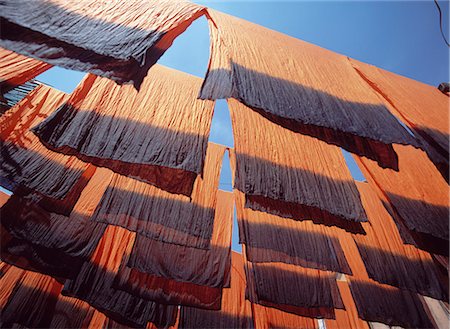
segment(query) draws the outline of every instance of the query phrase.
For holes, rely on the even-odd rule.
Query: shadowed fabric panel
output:
[[[385,98],[393,107],[399,116],[429,143],[436,148],[446,158],[448,164],[449,136],[449,108],[450,104],[449,97],[441,92],[437,88],[396,74],[376,67],[368,64],[351,59],[350,61],[355,68],[373,88]]]
[[[33,57],[52,64],[74,70],[91,72],[97,75],[106,77],[121,83],[132,82],[138,89],[149,69],[171,45],[174,39],[186,29],[195,19],[204,14],[204,7],[182,0],[171,1],[117,0],[102,2],[91,0],[84,1],[68,0],[52,0],[20,1],[6,0],[0,4],[0,17],[2,17],[2,34],[0,40],[1,46],[25,55]]]
[[[267,211],[283,217],[298,219],[304,219],[317,218],[327,225],[334,225],[341,226],[340,222],[350,221],[355,222],[366,221],[366,216],[362,207],[358,191],[345,162],[344,158],[340,149],[314,138],[292,132],[266,119],[235,100],[229,100],[229,104],[233,127],[233,133],[235,141],[235,187],[247,195],[247,206],[257,210]]]
[[[396,157],[390,144],[395,143],[415,145],[415,141],[391,114],[377,96],[352,67],[347,57],[232,16],[208,9],[211,40],[211,54],[208,72],[200,94],[202,99],[235,98],[272,120],[292,130],[317,137],[327,142],[341,146],[351,152],[372,158],[378,161],[382,166],[396,168]]]
[[[0,92],[4,92],[11,88],[22,84],[30,80],[50,68],[51,65],[13,52],[6,49],[0,48]]]
[[[245,197],[243,193],[235,190],[237,217],[240,235],[240,243],[245,244],[248,261],[255,262],[281,262],[300,266],[350,274],[350,270],[339,242],[331,233],[332,228],[314,224],[310,221],[299,221],[289,220],[262,212],[252,210],[244,207]]]
[[[21,279],[24,274],[25,274],[25,270],[21,269],[17,267],[11,266],[1,261],[2,275],[0,281],[0,285],[3,289],[0,289],[0,310],[4,310],[7,303],[10,297],[14,293],[14,289],[16,285]]]
[[[336,274],[331,272],[315,270],[287,264],[279,263],[254,263],[246,261],[245,265],[247,282],[247,296],[252,303],[256,303],[264,306],[277,308],[284,311],[302,316],[328,318],[334,318],[334,308],[344,308],[336,283]],[[243,254],[245,259],[245,246],[243,246],[244,253]]]
[[[369,329],[369,324],[359,318],[356,306],[351,294],[351,292],[348,283],[344,281],[338,281],[337,284],[346,310],[336,309],[335,312],[336,320],[328,319],[325,320],[325,324],[327,329]]]
[[[19,186],[42,194],[45,198],[42,202],[53,206],[53,210],[66,215],[71,211],[81,192],[96,169],[74,157],[56,153],[47,149],[29,129],[34,125],[40,123],[70,97],[66,94],[49,87],[41,85],[34,90],[16,105],[0,117],[0,184],[5,187],[16,192]]]
[[[318,324],[316,319],[301,316],[289,313],[273,308],[269,307],[265,307],[261,305],[257,304],[252,304],[252,312],[255,328],[262,329],[319,329]]]
[[[130,252],[135,238],[135,234],[120,227],[114,226],[108,226],[96,249],[92,255],[90,260],[84,263],[79,273],[75,279],[71,280],[66,280],[63,291],[63,294],[81,299],[103,312],[113,319],[122,323],[142,327],[149,321],[162,326],[168,326],[175,323],[176,307],[170,306],[165,306],[141,299],[125,292],[118,290],[113,287],[113,282],[119,268],[121,260],[124,254]]]
[[[68,101],[51,116],[33,129],[45,145],[54,150],[67,154],[73,154],[85,161],[90,162],[98,166],[107,167],[120,174],[136,178],[159,187],[173,193],[191,195],[194,182],[197,175],[202,173],[213,111],[214,102],[197,100],[197,92],[201,84],[201,79],[160,65],[152,67],[139,92],[129,85],[120,86],[108,79],[89,75],[81,82]]]
[[[95,321],[94,315],[95,309],[85,302],[81,300],[71,297],[60,295],[59,296],[53,313],[53,317],[51,322],[49,328],[89,328],[89,327],[93,320]]]
[[[199,328],[205,329],[210,328],[224,328],[222,329],[231,328],[242,329],[253,328],[251,308],[251,304],[245,297],[245,293],[246,281],[244,269],[244,262],[241,254],[232,251],[231,262],[231,279],[230,288],[224,288],[222,296],[221,309],[216,311],[205,310],[189,307],[181,307],[180,322],[179,328],[190,328],[194,329]]]
[[[403,290],[388,286],[352,279],[350,282],[350,288],[358,310],[359,316],[363,319],[367,321],[379,322],[387,324],[391,326],[401,326],[407,328],[434,328],[418,296],[406,290]]]
[[[436,238],[434,244],[439,240],[444,241],[446,246],[442,251],[448,255],[449,225],[448,220],[449,216],[448,185],[432,164],[424,152],[408,146],[395,145],[395,149],[399,156],[399,173],[389,169],[381,169],[374,161],[354,156],[365,176],[374,188],[378,190],[382,197],[387,199],[398,216],[394,216],[394,220],[401,220],[401,224],[414,234],[429,236]]]
[[[57,300],[62,288],[62,284],[52,277],[33,272],[26,271],[20,278],[13,289],[7,302],[2,311],[1,317],[2,327],[8,328],[15,323],[19,324],[27,328],[50,328],[50,324]]]
[[[23,258],[27,259],[29,264],[28,268],[33,268],[45,273],[61,277],[74,277],[78,272],[84,260],[88,260],[96,247],[106,228],[106,224],[95,222],[89,220],[95,209],[113,174],[109,169],[99,168],[85,188],[69,217],[64,216],[46,211],[35,203],[37,197],[32,194],[22,197],[13,195],[0,211],[1,216],[0,222],[6,232],[2,232],[5,239],[2,243],[2,256],[7,256],[6,260],[18,266],[24,266]],[[12,241],[8,241],[6,233],[12,236]],[[15,259],[12,254],[20,258]]]
[[[221,164],[225,148],[217,144],[209,143],[205,163],[203,175],[198,175],[195,182],[191,197],[169,193],[156,187],[137,180],[116,174],[112,180],[92,218],[92,220],[121,226],[152,239],[180,245],[205,249],[209,248],[213,231],[214,211],[216,206]]]
[[[137,235],[130,257],[124,257],[117,276],[115,284],[118,288],[140,297],[167,304],[186,305],[205,308],[220,308],[221,289],[230,284],[231,248],[231,231],[233,207],[233,193],[218,191],[218,198],[215,214],[213,235],[210,249],[199,249],[164,243]]]
[[[369,223],[364,223],[364,228],[367,233],[365,236],[359,235],[354,235],[354,239],[358,247],[359,251],[366,268],[369,276],[376,281],[412,291],[424,295],[439,299],[448,300],[448,289],[440,284],[436,266],[430,254],[422,251],[413,246],[404,244],[398,232],[395,224],[374,190],[366,183],[357,182],[364,206],[368,215]]]

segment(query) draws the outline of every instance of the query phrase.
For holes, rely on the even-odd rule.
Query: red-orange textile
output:
[[[55,65],[78,71],[86,71],[115,80],[120,83],[131,82],[138,88],[150,67],[162,56],[179,34],[183,33],[193,20],[204,14],[204,7],[182,0],[171,1],[117,0],[103,1],[89,0],[80,2],[76,0],[54,0],[50,1],[40,0],[19,3],[8,0],[0,3],[1,31],[0,44],[1,46]]]
[[[175,323],[176,315],[176,307],[172,306],[167,306],[144,300],[122,291],[118,290],[113,287],[113,283],[121,262],[124,253],[129,253],[131,249],[135,238],[135,234],[125,229],[115,226],[108,226],[96,249],[92,255],[89,261],[84,263],[79,273],[75,279],[66,281],[63,291],[63,294],[81,299],[103,312],[113,319],[122,323],[142,327],[146,325],[149,321],[161,326],[168,326]]]
[[[116,279],[116,286],[120,289],[127,291],[134,295],[166,304],[185,305],[206,308],[220,308],[221,288],[229,285],[231,260],[231,231],[233,208],[233,193],[218,191],[217,204],[215,213],[213,234],[210,249],[199,249],[164,243],[137,235],[130,257],[124,257]]]
[[[83,191],[72,212],[68,217],[46,211],[35,203],[36,196],[32,194],[22,198],[15,195],[2,207],[0,221],[3,228],[2,234],[4,238],[1,252],[7,261],[19,266],[24,266],[49,274],[62,277],[72,277],[77,274],[84,260],[88,260],[95,249],[106,228],[106,224],[95,222],[89,220],[107,186],[108,182],[113,173],[106,169],[100,168],[96,172]],[[9,233],[10,239],[6,238]]]
[[[156,187],[134,179],[116,174],[114,175],[93,216],[92,220],[121,226],[152,239],[174,244],[205,249],[209,248],[213,231],[214,213],[217,201],[217,189],[219,184],[220,170],[225,147],[209,142],[203,175],[198,175],[195,182],[191,197],[178,194],[172,194]]]
[[[32,129],[47,147],[66,154],[73,154],[83,160],[102,167],[107,167],[120,174],[136,178],[159,187],[173,193],[191,195],[196,176],[202,173],[213,111],[214,103],[197,99],[197,94],[201,84],[201,79],[182,72],[156,64],[150,71],[139,92],[129,85],[119,86],[109,79],[88,75],[77,88],[67,102],[50,117]]]
[[[382,169],[373,161],[355,156],[355,159],[372,187],[377,190],[381,198],[389,201],[395,212],[394,220],[401,221],[398,225],[404,225],[412,234],[427,237],[433,241],[432,245],[436,246],[443,245],[438,252],[448,253],[449,227],[449,203],[448,196],[449,188],[446,182],[429,160],[426,154],[422,151],[409,146],[394,145],[399,158],[399,172],[388,169]]]
[[[299,221],[289,220],[263,212],[257,211],[244,207],[245,198],[242,192],[235,190],[237,215],[240,237],[240,243],[245,245],[247,259],[252,262],[281,262],[300,266],[350,274],[350,270],[339,242],[332,232],[332,228],[314,224],[310,221]]]
[[[315,138],[295,133],[266,119],[235,100],[228,100],[233,126],[233,132],[235,143],[235,188],[246,194],[246,206],[256,210],[261,210],[277,215],[298,220],[311,219],[316,222],[330,226],[335,225],[353,231],[360,229],[359,222],[366,221],[366,216],[364,212],[356,186],[341,151],[338,147],[330,145]]]
[[[0,92],[5,92],[9,88],[20,85],[30,80],[50,68],[51,65],[13,52],[3,48],[0,48]]]
[[[304,317],[294,314],[282,311],[275,308],[267,307],[257,304],[252,304],[252,312],[255,328],[262,329],[276,329],[280,328],[287,329],[319,329],[318,323],[316,319],[312,318]],[[340,312],[340,310],[335,310],[336,313]]]
[[[52,210],[68,215],[83,189],[94,172],[95,168],[78,160],[77,158],[53,152],[47,149],[29,129],[33,126],[41,122],[68,99],[69,95],[46,86],[40,85],[0,118],[0,146],[2,150],[0,157],[0,185],[14,191],[22,187],[39,193],[47,199],[42,202],[54,206]]]
[[[240,329],[253,328],[251,308],[251,304],[245,297],[245,293],[246,281],[244,269],[244,263],[242,255],[232,251],[231,278],[230,288],[224,288],[221,303],[221,309],[216,311],[197,309],[199,308],[185,307],[181,307],[180,322],[179,328],[190,328],[195,329],[200,328],[205,329],[209,328],[220,329],[233,328]]]
[[[211,55],[207,75],[200,94],[203,99],[233,98],[237,99],[266,117],[292,130],[319,138],[329,143],[338,145],[354,153],[369,157],[378,161],[380,165],[395,168],[396,158],[390,143],[415,144],[414,140],[389,111],[373,90],[364,81],[353,68],[347,57],[232,16],[208,9],[211,40]]]
[[[369,223],[363,223],[366,235],[354,235],[354,239],[358,247],[361,257],[365,264],[369,277],[379,282],[405,289],[431,297],[444,300],[448,300],[448,288],[442,286],[439,281],[438,270],[430,254],[410,245],[405,245],[402,240],[398,232],[395,224],[376,193],[368,183],[362,183],[358,182],[357,185],[360,192],[365,209],[369,219]]]

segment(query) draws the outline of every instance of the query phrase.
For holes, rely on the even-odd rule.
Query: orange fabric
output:
[[[150,67],[162,56],[179,34],[183,33],[190,24],[204,13],[204,7],[182,0],[173,1],[113,0],[102,2],[91,0],[82,2],[71,0],[54,0],[50,1],[38,0],[20,4],[8,0],[1,3],[0,8],[2,19],[2,34],[0,40],[0,45],[20,53],[37,58],[54,65],[80,71],[87,71],[122,83],[131,82],[138,88]]]
[[[253,320],[256,328],[261,329],[273,329],[277,328],[290,329],[318,329],[318,323],[316,319],[312,318],[304,317],[289,313],[273,308],[269,307],[265,307],[257,304],[252,304],[252,308]],[[336,310],[336,314],[341,311],[340,310]]]
[[[203,175],[197,175],[191,197],[169,193],[156,187],[134,179],[116,174],[112,179],[92,219],[93,220],[123,227],[152,239],[164,242],[205,249],[209,247],[213,230],[214,212],[217,202],[217,191],[219,183],[220,170],[225,147],[209,142]]]
[[[364,81],[353,68],[347,57],[232,16],[208,8],[211,42],[211,55],[207,75],[200,94],[203,99],[235,98],[272,120],[292,130],[317,137],[329,143],[336,144],[354,153],[373,158],[383,166],[396,167],[395,155],[390,144],[394,143],[407,144],[416,143],[413,139],[391,114],[376,94]]]
[[[10,197],[10,195],[5,193],[1,191],[0,192],[0,208],[4,206],[3,205],[7,202]]]
[[[66,281],[63,292],[67,295],[72,296],[87,302],[92,306],[102,311],[114,320],[126,324],[130,324],[140,326],[145,326],[149,321],[161,326],[168,325],[175,323],[176,311],[176,307],[159,305],[155,303],[143,300],[113,287],[113,283],[121,262],[123,255],[130,252],[135,238],[135,234],[120,227],[112,226],[108,226],[96,249],[92,255],[89,261],[84,263],[79,273],[75,279]]]
[[[66,103],[52,116],[37,126],[33,130],[49,148],[67,154],[73,154],[85,161],[90,162],[98,166],[107,167],[120,174],[136,178],[159,187],[173,193],[191,195],[194,182],[198,174],[202,173],[213,111],[214,102],[197,100],[197,94],[201,84],[201,79],[176,70],[157,65],[149,71],[139,92],[129,85],[120,86],[108,79],[88,75],[81,83]]]
[[[270,121],[235,100],[229,100],[235,143],[235,159],[236,163],[235,188],[246,194],[246,207],[268,212],[281,216],[298,220],[311,219],[316,222],[330,226],[335,225],[354,231],[361,227],[358,222],[367,221],[366,216],[362,207],[358,191],[339,148],[308,136],[297,134]]]
[[[449,203],[448,196],[449,188],[446,182],[431,163],[424,152],[409,146],[394,145],[399,157],[399,172],[388,169],[382,169],[373,161],[355,156],[355,159],[372,187],[378,191],[381,199],[387,199],[398,216],[394,216],[395,220],[401,220],[401,224],[406,226],[408,230],[415,234],[432,237],[435,245],[439,245],[439,239],[445,247],[440,251],[448,254],[448,233]]]
[[[8,189],[15,191],[21,187],[38,192],[47,200],[42,201],[54,206],[52,210],[68,215],[76,202],[82,190],[86,185],[95,170],[93,167],[73,157],[53,152],[47,149],[29,129],[35,125],[41,122],[68,99],[68,95],[49,87],[42,85],[34,90],[0,118],[0,146],[2,150],[0,157],[1,166],[0,171],[0,182]]]
[[[195,307],[220,309],[220,299],[222,295],[222,287],[229,286],[231,258],[231,233],[233,206],[233,193],[218,191],[217,204],[215,211],[214,226],[210,249],[199,249],[164,243],[137,235],[130,257],[124,257],[116,279],[116,286],[120,289],[127,291],[134,295],[167,304],[186,305]]]
[[[29,57],[24,56],[13,52],[3,48],[0,48],[0,91],[5,92],[9,88],[20,85],[30,80],[50,68],[52,66],[48,64]]]
[[[225,328],[234,328],[238,329],[253,328],[252,321],[251,305],[249,301],[245,299],[245,293],[246,281],[244,269],[244,262],[242,256],[238,253],[232,251],[231,279],[230,288],[224,288],[223,291],[220,311],[200,310],[202,309],[187,307],[181,307],[180,324],[179,328]]]

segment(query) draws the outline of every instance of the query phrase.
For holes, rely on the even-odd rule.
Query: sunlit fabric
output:
[[[359,316],[366,321],[379,322],[387,324],[391,326],[399,326],[407,328],[432,328],[433,326],[424,308],[422,303],[417,295],[408,291],[392,287],[387,285],[375,284],[366,281],[354,280],[350,280],[350,288],[358,310]]]
[[[15,265],[21,266],[44,273],[60,277],[74,277],[78,272],[84,261],[88,260],[95,249],[106,228],[106,224],[91,221],[90,219],[108,184],[108,179],[114,174],[107,169],[99,168],[96,172],[83,191],[70,216],[65,216],[46,211],[36,203],[37,196],[31,193],[23,197],[13,195],[0,211],[0,221],[2,228],[1,255],[4,260]]]
[[[274,329],[278,328],[289,329],[319,329],[318,323],[316,319],[312,318],[304,317],[294,314],[282,311],[275,308],[270,307],[266,307],[258,304],[252,304],[252,310],[253,320],[256,328],[261,329]]]
[[[13,52],[6,49],[0,48],[0,92],[2,93],[15,86],[20,85],[32,79],[45,71],[51,67],[51,65]]]
[[[217,189],[219,185],[220,170],[225,147],[209,142],[203,175],[198,175],[195,182],[191,197],[167,192],[156,187],[134,179],[116,174],[112,178],[91,220],[121,226],[150,238],[169,243],[205,249],[209,248],[213,231],[214,211],[217,201]]]
[[[117,0],[107,1],[85,0],[81,1],[71,0],[48,0],[24,1],[6,0],[0,4],[1,29],[0,46],[48,63],[74,70],[85,71],[114,80],[120,83],[131,82],[138,88],[150,67],[157,61],[172,44],[173,40],[187,28],[195,19],[204,14],[204,7],[183,0],[159,1],[130,0],[126,1]]]
[[[22,187],[39,193],[45,198],[44,202],[55,205],[54,210],[64,214],[68,214],[77,200],[81,192],[96,169],[74,157],[61,154],[48,150],[30,130],[33,125],[40,123],[68,99],[69,95],[46,86],[41,85],[34,90],[20,102],[0,117],[0,185],[14,191]]]
[[[441,155],[438,160],[446,162],[446,168],[447,172],[442,173],[448,177],[449,137],[449,113],[450,101],[448,96],[440,92],[438,88],[419,82],[376,67],[368,64],[351,59],[351,63],[359,73],[369,84],[376,91],[390,103],[392,111],[426,141]]]
[[[7,202],[10,197],[10,195],[2,191],[0,191],[0,208]]]
[[[0,266],[2,271],[2,275],[0,278],[0,285],[3,289],[0,289],[0,310],[4,310],[7,303],[11,295],[14,291],[16,284],[20,281],[22,277],[25,273],[25,270],[17,267],[11,266],[3,262],[0,262]]]
[[[101,310],[110,317],[126,324],[128,323],[137,326],[144,326],[148,322],[154,322],[161,326],[174,324],[176,315],[176,307],[170,306],[165,306],[141,299],[125,292],[116,289],[113,285],[114,280],[120,265],[121,260],[124,254],[130,252],[135,238],[135,234],[125,229],[115,226],[108,226],[96,249],[92,255],[89,261],[85,262],[82,267],[76,278],[72,280],[66,280],[63,291],[63,294],[78,298],[87,302],[94,307]]]
[[[235,141],[235,187],[246,195],[246,206],[256,210],[262,210],[273,214],[298,220],[311,219],[316,222],[330,226],[336,225],[352,231],[360,226],[358,222],[367,221],[361,202],[359,194],[341,151],[338,147],[330,145],[315,138],[295,133],[266,119],[235,100],[229,100],[229,104],[233,127],[233,133]]]
[[[358,181],[357,185],[361,195],[364,206],[368,215],[369,223],[363,223],[367,235],[353,235],[369,276],[376,281],[394,286],[439,299],[448,300],[448,290],[440,284],[437,272],[438,270],[430,254],[419,249],[413,246],[404,244],[398,232],[395,224],[374,190],[366,183],[359,183]]]
[[[354,157],[371,186],[379,192],[382,199],[386,198],[392,206],[395,212],[394,220],[401,221],[397,224],[405,226],[418,246],[422,249],[429,250],[431,247],[433,252],[442,253],[448,255],[449,225],[449,205],[448,194],[449,188],[446,182],[433,165],[425,153],[410,146],[395,145],[395,149],[399,156],[399,172],[388,169],[382,169],[374,162],[364,158]],[[421,239],[430,241],[430,243],[420,243]]]
[[[390,113],[378,97],[353,68],[347,57],[232,16],[208,9],[211,40],[211,55],[209,67],[200,95],[202,99],[235,98],[272,120],[292,130],[317,137],[329,143],[336,144],[352,152],[375,159],[382,166],[396,168],[396,158],[390,143],[415,144],[414,140]]]
[[[275,308],[302,316],[322,318],[334,318],[334,308],[342,309],[344,307],[337,287],[336,278],[336,273],[312,269],[281,263],[254,263],[246,261],[247,292],[250,301],[261,305]]]
[[[340,309],[335,309],[335,319],[325,319],[326,329],[369,329],[368,323],[360,319],[358,315],[357,309],[347,282],[343,281],[338,281],[337,284],[339,288],[340,294],[344,304],[346,310]]]
[[[231,250],[231,231],[233,208],[233,196],[230,192],[219,191],[214,221],[214,226],[210,249],[199,249],[164,243],[137,235],[131,254],[124,256],[116,278],[116,286],[120,289],[127,291],[134,295],[166,304],[185,305],[206,308],[220,308],[221,289],[230,284]]]
[[[191,195],[195,179],[202,172],[213,111],[214,102],[197,100],[197,92],[201,85],[201,79],[179,71],[157,65],[150,70],[139,92],[131,86],[119,86],[109,79],[88,75],[72,94],[69,100],[50,117],[33,129],[45,145],[51,149],[67,154],[73,154],[85,161],[90,162],[98,166],[107,167],[118,173],[139,179],[173,193]]]
[[[226,329],[230,328],[241,329],[253,328],[251,303],[245,297],[245,293],[246,281],[244,269],[244,263],[242,255],[232,251],[231,276],[231,281],[230,288],[223,289],[221,308],[219,311],[204,310],[190,307],[181,307],[180,322],[179,328],[188,328],[195,329],[200,328],[205,329],[209,328],[214,329]]]
[[[241,243],[245,245],[247,259],[252,262],[281,262],[300,266],[351,274],[350,270],[339,242],[331,233],[331,228],[315,224],[310,221],[300,221],[288,220],[264,212],[256,211],[244,207],[245,198],[242,192],[235,189],[237,217]]]

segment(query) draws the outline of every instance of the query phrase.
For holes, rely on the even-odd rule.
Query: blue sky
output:
[[[196,1],[196,2],[284,33],[351,57],[435,86],[444,81],[449,81],[449,49],[445,44],[440,33],[438,12],[432,0],[425,1],[292,1],[288,2],[250,1]],[[159,63],[203,78],[207,68],[209,55],[209,33],[206,19],[202,17],[193,23],[189,29],[175,41],[173,45],[160,60]],[[211,130],[210,141],[230,146],[234,146],[228,109],[225,100],[217,101]],[[82,78],[84,73],[54,68],[38,76],[39,80],[65,92],[71,92]],[[222,171],[220,188],[231,191],[231,171],[226,157]],[[449,17],[449,1],[439,1],[443,13],[444,30],[448,40],[450,36],[448,23]],[[362,180],[363,178],[350,156],[346,155],[350,169],[356,180]],[[234,224],[233,235],[233,249],[240,251],[241,247],[237,243],[237,228]]]

